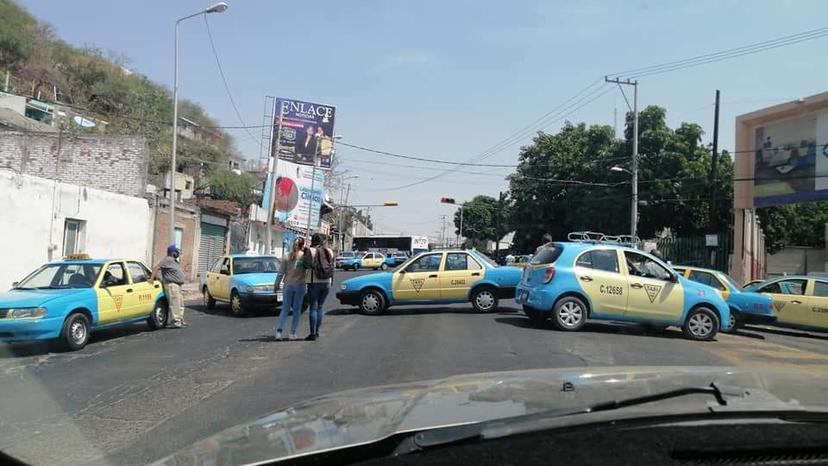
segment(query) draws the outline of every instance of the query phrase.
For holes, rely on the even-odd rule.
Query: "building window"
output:
[[[67,218],[65,221],[63,251],[64,256],[81,252],[85,244],[85,221],[81,220]]]
[[[185,182],[185,190],[191,190],[192,188],[192,182],[188,180],[186,181]]]
[[[175,244],[176,246],[180,251],[182,246],[183,230],[182,228],[176,227],[175,230]]]

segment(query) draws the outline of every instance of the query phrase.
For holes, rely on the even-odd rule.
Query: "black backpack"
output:
[[[316,252],[313,264],[313,277],[318,279],[325,280],[331,279],[333,277],[335,268],[333,260],[333,256],[329,249],[319,247],[321,248],[316,248]],[[325,262],[321,261],[323,256],[325,256]]]

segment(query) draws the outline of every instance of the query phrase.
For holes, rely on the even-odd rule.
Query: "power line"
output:
[[[756,43],[712,53],[705,54],[685,59],[672,61],[659,64],[636,68],[609,74],[616,77],[625,76],[633,79],[698,66],[765,51],[823,37],[828,36],[828,27],[815,29]]]
[[[208,19],[207,20],[207,15],[203,15],[207,33],[212,52],[214,56],[218,70],[228,97],[230,102],[239,121],[243,126],[247,126],[243,119],[234,99],[229,86],[215,46]],[[247,127],[245,131],[251,139],[255,141],[256,139]],[[261,139],[259,142],[261,146]]]
[[[464,162],[458,162],[414,156],[399,154],[352,144],[340,141],[338,141],[337,145],[345,146],[368,152],[375,153],[381,155],[398,158],[412,160],[444,164],[460,166],[512,168],[518,166],[513,164],[487,164]]]

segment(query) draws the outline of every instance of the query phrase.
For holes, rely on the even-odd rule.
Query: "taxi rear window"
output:
[[[551,243],[540,247],[529,263],[533,265],[542,264],[547,264],[554,263],[560,255],[563,249],[558,245]]]

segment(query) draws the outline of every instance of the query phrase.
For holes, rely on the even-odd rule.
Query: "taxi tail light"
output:
[[[550,266],[546,268],[546,269],[544,278],[543,283],[549,283],[554,278],[556,270],[553,266]]]

